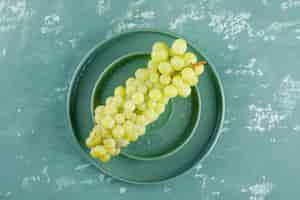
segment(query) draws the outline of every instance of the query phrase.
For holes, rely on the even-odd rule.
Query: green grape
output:
[[[162,103],[166,105],[167,103],[168,105],[168,103],[170,99],[171,98],[165,95],[164,94],[160,101]]]
[[[175,56],[171,58],[170,62],[172,66],[175,71],[180,71],[185,65],[185,61],[182,57],[178,56]]]
[[[116,146],[116,141],[114,139],[110,138],[111,139],[107,139],[103,140],[103,143],[104,147],[113,148],[117,147]]]
[[[196,64],[198,65],[194,66],[194,71],[196,75],[201,75],[203,73],[204,69],[204,65],[202,64]]]
[[[166,74],[166,75],[172,72],[172,68],[169,62],[161,62],[158,67],[159,72],[162,74]]]
[[[145,127],[146,126],[136,125],[134,127],[134,132],[136,132],[138,136],[140,136],[144,135],[146,130]]]
[[[118,156],[119,155],[121,151],[120,148],[115,148],[111,155],[116,156]]]
[[[115,123],[114,119],[110,116],[106,116],[102,118],[101,117],[101,122],[100,120],[102,127],[107,128],[112,128],[113,127]]]
[[[110,159],[110,155],[108,154],[103,155],[99,156],[99,159],[104,163],[108,162]]]
[[[149,76],[149,71],[147,69],[139,68],[141,69],[137,69],[135,73],[135,75],[136,79],[141,80],[147,80]]]
[[[89,135],[89,136],[86,140],[86,145],[90,148],[100,144],[102,140],[101,135],[102,134],[99,134],[93,129]]]
[[[183,80],[187,81],[193,77],[194,77],[196,76],[192,68],[186,67],[188,68],[183,69],[181,72],[181,76]]]
[[[125,122],[125,118],[123,114],[119,113],[117,114],[116,114],[114,118],[116,123],[121,124],[123,124]]]
[[[155,72],[151,72],[150,75],[150,77],[149,78],[152,83],[158,82],[159,80],[159,74]]]
[[[184,54],[185,67],[186,66],[188,66],[196,63],[197,61],[197,57],[194,53],[190,52],[188,52]]]
[[[148,81],[144,81],[146,82],[144,83],[147,88],[147,90],[152,88],[153,86],[153,82],[150,80],[146,80]]]
[[[157,71],[158,67],[158,62],[151,60],[149,61],[147,66],[150,71],[155,72]]]
[[[183,39],[176,39],[173,43],[171,49],[172,53],[175,55],[183,55],[185,52],[187,48],[187,44],[185,40]]]
[[[144,102],[144,95],[141,93],[137,92],[133,94],[132,96],[132,100],[135,104],[139,105],[137,104],[140,104]]]
[[[106,115],[113,115],[117,113],[118,111],[116,105],[115,105],[111,103],[111,104],[106,105],[104,111]]]
[[[137,140],[138,138],[138,134],[137,133],[133,131],[133,128],[132,129],[132,131],[128,132],[125,133],[124,138],[128,140],[129,141],[133,142]]]
[[[194,86],[197,85],[198,81],[198,77],[196,76],[194,76],[189,79],[184,81],[190,86]]]
[[[123,98],[120,96],[114,96],[113,99],[112,103],[117,107],[121,107],[119,106],[123,105]]]
[[[136,118],[136,114],[132,112],[128,112],[124,113],[124,115],[126,119],[134,121]]]
[[[131,96],[132,94],[136,92],[136,86],[134,85],[128,85],[126,88],[126,94],[127,96]]]
[[[167,97],[173,98],[173,97],[177,96],[178,92],[176,87],[172,85],[169,85],[165,87],[164,90],[164,95]]]
[[[152,47],[152,51],[167,50],[168,50],[168,45],[166,43],[162,42],[155,42]]]
[[[136,119],[136,123],[137,125],[146,126],[148,123],[149,125],[149,122],[145,116],[143,115],[138,115]]]
[[[132,121],[128,120],[127,119],[123,125],[124,129],[126,133],[131,132],[132,132],[133,128],[134,125]]]
[[[135,109],[135,104],[131,101],[127,100],[124,104],[123,107],[124,105],[124,111],[125,113],[128,112],[130,113],[134,111]]]
[[[147,90],[147,86],[145,84],[145,82],[137,86],[136,90],[138,91],[136,92],[139,92],[143,94],[146,94],[148,89]]]
[[[161,91],[159,89],[153,88],[155,89],[151,89],[149,93],[149,96],[152,100],[157,101],[162,97]]]
[[[124,128],[122,126],[118,125],[116,126],[112,129],[112,134],[114,138],[118,139],[123,137],[124,133]]]
[[[157,103],[155,102],[157,101],[154,101],[150,100],[146,102],[148,108],[153,109],[155,108]]]
[[[184,83],[180,76],[179,75],[175,75],[177,76],[174,76],[172,80],[172,84],[176,87],[179,87],[184,84]]]
[[[168,58],[168,52],[167,50],[159,49],[161,50],[152,51],[151,55],[151,59],[156,62],[166,61]]]
[[[134,85],[135,87],[135,79],[131,77],[127,79],[126,82],[126,87]]]
[[[124,87],[123,86],[119,86],[115,88],[114,93],[115,96],[125,97],[126,92]]]
[[[164,74],[160,76],[160,83],[164,85],[168,85],[170,83],[171,79],[169,75],[164,75]]]
[[[142,104],[137,105],[137,109],[140,111],[145,111],[147,109],[147,105],[144,103],[140,103]]]
[[[104,111],[105,106],[103,105],[99,105],[101,106],[97,106],[95,110],[95,114],[99,114],[97,113],[102,114]]]
[[[95,147],[91,148],[90,155],[94,158],[99,158],[99,157],[107,154],[107,152],[103,145],[98,145]]]
[[[154,121],[158,118],[158,114],[152,109],[149,109],[147,110],[143,113],[146,118],[149,122],[153,122]]]
[[[113,102],[113,97],[111,96],[109,97],[107,97],[105,103],[106,105],[114,103]]]
[[[191,89],[188,85],[184,84],[182,85],[178,88],[178,94],[183,97],[186,97],[190,95],[191,91]]]
[[[101,123],[101,119],[107,115],[104,113],[104,111],[100,113],[98,112],[99,113],[95,113],[95,121],[98,125],[99,124]]]
[[[159,114],[163,113],[165,110],[165,104],[163,103],[158,103],[155,108],[154,111]]]

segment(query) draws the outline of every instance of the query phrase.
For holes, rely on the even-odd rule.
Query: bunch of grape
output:
[[[181,39],[177,39],[173,43],[170,49],[165,42],[157,42],[152,46],[151,59],[148,63],[147,67],[137,69],[135,73],[135,77],[130,77],[126,82],[126,86],[119,86],[115,88],[113,96],[107,98],[105,104],[98,106],[95,110],[95,120],[96,124],[90,133],[86,141],[86,145],[91,149],[90,153],[92,157],[100,159],[103,163],[110,160],[111,156],[116,156],[120,154],[121,147],[126,147],[130,142],[134,142],[141,136],[145,134],[146,126],[157,119],[161,113],[163,113],[166,105],[170,99],[177,96],[186,97],[190,95],[192,86],[195,86],[198,82],[198,77],[204,70],[205,61],[197,62],[197,56],[191,52],[186,52],[187,44],[185,40]]]

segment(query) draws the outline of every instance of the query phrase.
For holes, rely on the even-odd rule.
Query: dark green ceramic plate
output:
[[[200,119],[201,103],[198,88],[193,88],[191,96],[186,98],[176,98],[170,101],[166,108],[165,112],[153,123],[147,126],[146,134],[137,141],[122,149],[122,154],[130,158],[140,160],[151,160],[162,159],[175,153],[187,143],[197,128]],[[137,69],[146,65],[150,58],[149,53],[131,53],[120,58],[115,61],[104,70],[96,83],[92,93],[91,111],[92,119],[94,116],[94,111],[97,106],[105,103],[106,98],[113,95],[114,88],[120,85],[124,85],[125,81],[130,77],[132,77]]]
[[[199,59],[209,61],[205,66],[205,71],[200,80],[198,87],[201,94],[201,116],[198,121],[200,110],[200,98],[199,93],[195,87],[190,98],[184,99],[175,98],[168,107],[166,112],[160,117],[159,121],[152,125],[140,141],[123,150],[122,155],[111,160],[109,163],[103,164],[97,160],[93,159],[89,156],[89,150],[85,145],[85,139],[93,125],[92,113],[90,108],[98,104],[102,103],[105,98],[112,93],[115,86],[124,82],[128,77],[133,75],[133,71],[138,67],[146,66],[147,54],[134,52],[150,52],[152,44],[156,41],[164,41],[170,44],[177,36],[167,33],[149,30],[140,30],[131,32],[124,33],[104,42],[100,43],[90,50],[78,66],[71,82],[68,98],[68,117],[72,131],[74,143],[81,153],[93,164],[103,172],[115,178],[126,182],[143,184],[160,182],[178,176],[194,166],[198,162],[206,157],[216,143],[223,121],[225,108],[223,91],[221,83],[214,68],[209,60],[193,47],[189,45],[189,50],[195,53]],[[172,132],[177,128],[174,126],[180,126],[177,131],[172,138]],[[154,146],[160,148],[151,150]],[[165,140],[162,143],[158,138]],[[167,133],[164,136],[162,130]]]

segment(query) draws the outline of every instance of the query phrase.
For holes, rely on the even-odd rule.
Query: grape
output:
[[[171,79],[169,75],[161,75],[160,78],[160,83],[164,85],[168,85],[170,83]]]
[[[123,103],[123,98],[120,96],[114,96],[113,99],[112,103],[116,106],[118,107],[122,105]]]
[[[111,103],[111,104],[106,105],[104,111],[106,115],[113,115],[117,113],[118,111],[116,105],[115,105]]]
[[[137,109],[140,111],[145,111],[147,109],[147,105],[144,103],[137,105]]]
[[[106,116],[102,118],[101,117],[101,122],[100,120],[102,127],[107,128],[112,128],[113,127],[115,123],[114,119],[110,116]]]
[[[109,97],[107,97],[105,103],[107,105],[113,103],[113,97],[111,96]]]
[[[147,85],[146,87],[145,83],[138,85],[137,88],[137,92],[139,92],[143,94],[145,94],[147,91]]]
[[[132,112],[128,112],[124,113],[124,115],[126,119],[134,121],[136,118],[136,114]]]
[[[184,81],[190,86],[194,86],[197,85],[198,81],[198,80],[197,76],[194,76],[189,79]]]
[[[152,81],[148,80],[149,81],[145,81],[145,86],[148,88],[146,89],[150,89],[154,86],[153,85]],[[155,78],[155,77],[154,76],[154,78]]]
[[[141,93],[136,92],[136,94],[135,92],[132,96],[132,101],[136,104],[140,104],[144,102],[144,95]]]
[[[117,114],[116,114],[114,118],[116,123],[121,124],[123,124],[125,122],[125,118],[123,114],[119,113]]]
[[[95,147],[91,148],[90,155],[94,158],[98,158],[96,157],[100,158],[99,157],[107,154],[107,152],[103,145],[98,145]]]
[[[146,102],[148,108],[150,109],[154,109],[156,106],[156,102],[151,100],[150,100]]]
[[[184,54],[185,67],[186,66],[190,66],[188,65],[195,64],[197,62],[197,58],[195,54],[190,52],[188,52]]]
[[[183,39],[176,39],[173,43],[171,49],[172,53],[175,55],[183,55],[185,52],[187,48],[187,44],[185,40]]]
[[[135,77],[139,80],[147,80],[149,76],[149,71],[146,69],[137,69],[135,73]]]
[[[162,94],[161,94],[160,90],[155,88],[155,89],[150,90],[149,95],[149,96],[152,100],[157,101],[161,98]]]
[[[102,114],[104,110],[105,106],[101,105],[99,106],[97,106],[95,110],[95,114]]]
[[[104,163],[108,162],[110,159],[110,155],[108,154],[104,154],[106,155],[99,156],[99,159]]]
[[[180,76],[179,75],[175,75],[177,76],[174,76],[172,80],[172,84],[176,87],[179,87],[184,84],[184,83]]]
[[[183,58],[179,56],[175,56],[171,58],[170,62],[174,70],[179,71],[185,66],[185,62]]]
[[[166,105],[167,103],[168,105],[168,102],[170,98],[171,97],[169,97],[165,95],[161,98],[160,102]]]
[[[133,128],[134,125],[132,121],[126,120],[123,126],[126,133],[131,132],[132,132]]]
[[[119,86],[115,88],[114,93],[115,96],[125,97],[126,92],[125,94],[125,88],[123,86]]]
[[[161,50],[152,51],[151,55],[151,59],[154,61],[159,62],[164,61],[168,59],[168,52],[167,50],[159,49]]]
[[[158,82],[159,78],[159,74],[155,72],[151,72],[150,75],[150,81],[153,83]]]
[[[98,125],[99,124],[101,123],[101,119],[105,116],[104,112],[102,113],[96,113],[95,116],[95,121]]]
[[[161,62],[158,67],[159,72],[162,74],[168,74],[172,72],[172,68],[169,62]]]
[[[135,79],[131,77],[132,78],[128,78],[126,82],[126,87],[131,86],[135,86]]]
[[[194,71],[196,75],[201,75],[203,73],[204,69],[204,65],[202,64],[196,64],[198,65],[194,66]]]
[[[114,153],[116,147],[116,143],[114,139],[110,138],[109,139],[105,139],[103,142],[104,147],[107,152],[107,153],[112,154],[113,154],[113,151]]]
[[[155,72],[157,71],[158,67],[158,63],[155,61],[151,60],[149,61],[147,66],[150,71]]]
[[[145,129],[146,131],[145,126],[137,125],[135,125],[134,130],[137,134],[139,136],[141,136],[145,134]]]
[[[178,88],[178,94],[183,97],[186,97],[190,95],[191,91],[191,89],[188,85],[184,84],[182,85]]]
[[[193,70],[194,69],[187,67],[189,68],[186,68],[181,71],[181,75],[183,80],[188,80],[195,76],[196,76]]]
[[[112,134],[114,138],[119,139],[117,138],[122,138],[124,134],[124,128],[122,126],[119,125],[115,126],[112,130]]]
[[[134,85],[128,85],[126,88],[126,94],[127,96],[131,96],[132,94],[136,92],[136,86]]]
[[[163,113],[165,110],[165,104],[163,103],[158,103],[155,108],[155,112],[159,114]]]
[[[149,122],[145,116],[143,115],[138,115],[136,119],[136,123],[137,125],[146,126],[148,123],[149,125]]]
[[[168,45],[166,43],[162,42],[155,42],[153,46],[152,47],[152,51],[167,50],[168,49]]]
[[[158,118],[158,114],[152,109],[148,109],[148,110],[144,112],[144,115],[149,122],[153,122],[154,121]]]
[[[164,88],[164,95],[168,97],[172,98],[176,96],[177,96],[178,92],[175,86],[171,85],[167,86]]]
[[[89,136],[86,140],[86,145],[90,148],[100,144],[101,142],[101,136]],[[93,133],[92,131],[91,135]]]
[[[133,131],[133,128],[131,132],[126,132],[124,136],[124,138],[128,139],[130,141],[136,141],[138,138],[138,134],[137,133]]]
[[[112,153],[113,156],[118,156],[119,155],[121,151],[120,148],[115,148],[113,152]]]
[[[135,109],[135,105],[131,100],[130,102],[129,100],[125,102],[124,105],[124,110],[125,114],[127,112],[133,112]]]

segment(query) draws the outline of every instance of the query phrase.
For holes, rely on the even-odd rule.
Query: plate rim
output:
[[[76,80],[81,71],[82,67],[89,59],[96,50],[102,46],[120,37],[136,33],[150,32],[151,33],[157,33],[177,38],[186,38],[182,36],[182,35],[168,31],[161,31],[156,29],[150,28],[140,28],[133,30],[122,32],[111,37],[103,40],[97,43],[81,58],[79,63],[77,64],[69,82],[69,86],[67,94],[66,103],[66,111],[68,127],[71,132],[72,143],[79,152],[84,157],[98,169],[105,174],[113,178],[127,183],[143,185],[152,184],[157,184],[172,180],[179,176],[183,175],[187,173],[197,164],[204,161],[212,151],[216,145],[218,141],[221,134],[221,130],[223,126],[225,116],[225,112],[226,108],[224,90],[223,85],[214,65],[211,61],[206,55],[206,54],[199,50],[187,40],[188,44],[192,49],[200,54],[209,64],[212,71],[216,79],[218,90],[220,94],[221,100],[221,105],[219,118],[218,120],[219,122],[215,128],[215,137],[208,141],[207,147],[203,152],[202,157],[193,165],[192,165],[187,169],[179,173],[174,176],[162,180],[154,181],[137,181],[128,179],[118,176],[116,176],[98,165],[96,160],[87,155],[85,151],[83,150],[76,137],[74,132],[74,128],[72,124],[71,115],[71,100],[73,95],[74,85],[76,85]]]

